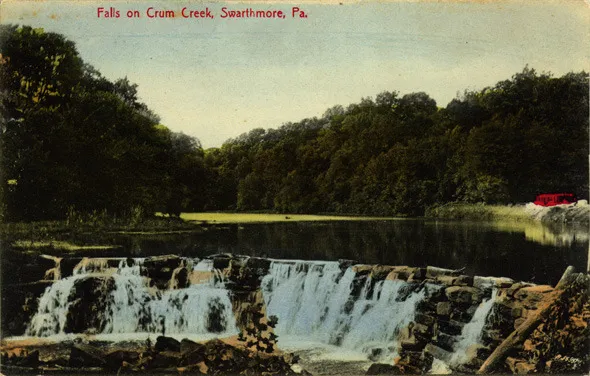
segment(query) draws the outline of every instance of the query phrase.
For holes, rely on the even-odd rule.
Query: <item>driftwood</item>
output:
[[[538,307],[536,314],[531,315],[514,331],[497,347],[480,368],[477,373],[484,374],[493,372],[500,362],[502,362],[510,351],[515,347],[524,342],[537,327],[547,318],[554,303],[560,298],[563,293],[571,275],[574,271],[573,266],[569,266],[565,271],[555,289],[552,293],[551,299],[548,299]]]

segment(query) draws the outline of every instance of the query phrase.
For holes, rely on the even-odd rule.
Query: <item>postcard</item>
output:
[[[590,8],[588,1],[249,1],[43,1],[7,0],[0,2],[0,294],[1,298],[0,365],[2,374],[333,375],[464,374],[504,373],[587,374],[590,370],[589,120]]]

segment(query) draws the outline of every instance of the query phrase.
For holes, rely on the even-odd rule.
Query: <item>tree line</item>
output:
[[[528,67],[506,80],[478,91],[466,91],[441,109],[427,93],[384,92],[346,107],[338,105],[327,110],[324,115],[266,130],[258,128],[226,142],[220,147],[203,150],[198,139],[168,130],[148,107],[137,99],[137,86],[125,78],[111,82],[82,60],[73,43],[61,35],[27,27],[3,26],[0,35],[0,112],[3,219],[28,220],[64,218],[70,210],[85,212],[103,210],[118,216],[140,208],[144,213],[212,210],[269,211],[296,213],[338,213],[372,215],[421,215],[429,207],[455,201],[495,203],[530,202],[537,192],[572,191],[585,198],[588,191],[588,73],[582,72],[555,77],[549,73],[539,73]]]

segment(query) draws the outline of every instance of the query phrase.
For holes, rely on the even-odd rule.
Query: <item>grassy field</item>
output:
[[[345,216],[317,215],[281,214],[238,213],[221,213],[208,212],[204,213],[182,213],[180,217],[184,220],[189,221],[193,221],[202,223],[223,224],[256,223],[284,222],[303,221],[348,221],[371,220],[395,220],[399,218],[391,217],[367,217]]]

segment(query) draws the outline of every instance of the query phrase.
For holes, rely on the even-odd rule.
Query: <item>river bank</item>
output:
[[[590,222],[590,206],[586,200],[581,200],[575,204],[567,205],[559,205],[551,207],[543,207],[532,203],[513,205],[491,205],[477,204],[451,203],[431,208],[426,212],[425,216],[431,218],[451,219],[462,220],[491,220],[536,221],[546,223],[569,223],[587,226]]]

